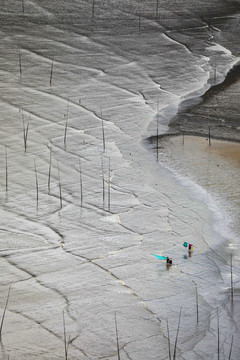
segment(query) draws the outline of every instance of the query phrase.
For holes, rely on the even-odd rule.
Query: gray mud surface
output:
[[[169,133],[173,132],[184,132],[184,133],[208,136],[209,128],[211,137],[228,140],[240,141],[240,127],[239,110],[240,88],[240,65],[236,65],[229,72],[224,82],[220,84],[213,86],[201,97],[183,102],[180,107],[179,112],[171,121],[169,128]]]
[[[238,55],[238,21],[239,1],[211,0],[162,0],[101,0],[34,0],[30,1],[0,0],[0,160],[0,266],[2,273],[0,284],[0,313],[3,314],[9,287],[11,291],[0,344],[0,360],[61,360],[65,357],[63,315],[65,320],[69,360],[118,360],[115,315],[117,320],[121,360],[167,360],[169,356],[167,321],[169,325],[171,348],[173,354],[179,311],[182,306],[182,316],[176,355],[177,360],[217,360],[217,315],[220,320],[220,356],[227,358],[233,335],[239,338],[239,270],[234,267],[234,309],[231,305],[229,253],[228,241],[213,229],[211,209],[202,201],[197,200],[164,169],[157,164],[153,151],[142,144],[142,139],[155,134],[157,110],[174,114],[180,103],[194,93],[202,94],[213,80],[213,68],[216,67],[216,83],[223,79]],[[153,257],[152,253],[173,257],[173,266],[167,272],[165,264]],[[188,257],[182,245],[184,240],[194,244],[194,253]],[[240,344],[235,340],[231,359],[239,360]],[[159,134],[167,130],[168,118],[159,123]],[[196,287],[199,301],[199,323],[196,317]]]

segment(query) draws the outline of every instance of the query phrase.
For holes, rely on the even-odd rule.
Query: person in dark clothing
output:
[[[171,260],[168,256],[166,259],[166,266],[171,266],[172,264],[172,258]]]

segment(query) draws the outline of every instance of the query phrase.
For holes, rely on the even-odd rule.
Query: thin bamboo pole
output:
[[[5,317],[6,312],[9,299],[10,293],[10,289],[11,289],[9,285],[8,293],[4,309],[1,322],[0,329],[0,340],[2,339],[2,335],[3,325]]]
[[[21,58],[21,54],[19,51],[19,68],[20,76],[22,76],[22,71]]]
[[[110,172],[111,174],[110,165],[110,156],[109,158],[109,166],[108,173],[109,171],[108,178],[108,210],[110,213],[110,208],[111,202],[110,198],[111,184],[111,179]]]
[[[48,180],[48,193],[50,193],[51,183],[51,172],[52,156],[52,147],[50,147],[50,154],[49,165]]]
[[[67,108],[67,112],[66,121],[64,135],[64,148],[66,151],[66,146],[67,130],[68,126],[69,110],[69,100],[68,98]]]
[[[220,331],[219,320],[219,316],[218,307],[217,309],[217,346],[218,360],[220,360]]]
[[[104,171],[103,162],[103,158],[101,155],[101,159],[102,175],[102,196],[103,208],[104,210],[105,204],[105,182]]]
[[[232,335],[232,337],[230,349],[229,356],[228,360],[231,360],[231,356],[233,344],[234,335]]]
[[[197,321],[197,325],[199,321],[199,309],[198,294],[198,290],[196,285],[196,307]]]
[[[64,310],[63,312],[63,324],[64,340],[64,346],[65,360],[67,360],[67,347],[66,332],[65,321]]]
[[[7,147],[5,144],[5,181],[6,193],[8,190],[8,164],[7,151]]]
[[[232,253],[231,255],[231,265],[230,263],[231,269],[231,300],[233,306],[234,289],[233,284],[233,276],[232,261]]]
[[[66,121],[64,135],[64,148],[66,151],[66,142],[67,134],[68,122],[68,118]]]
[[[24,144],[24,148],[26,153],[27,147],[27,140],[29,127],[29,123],[28,123],[26,128],[25,126],[24,115],[22,111],[23,126],[23,130]]]
[[[62,197],[61,182],[60,173],[58,161],[57,162],[58,173],[59,185],[59,195],[60,205],[60,209],[62,209]]]
[[[216,82],[217,72],[216,63],[214,63],[214,82]]]
[[[103,152],[105,152],[105,138],[104,123],[102,119],[102,133],[103,147]]]
[[[158,117],[159,109],[159,99],[158,97],[157,106],[157,118],[156,116],[157,122],[157,163],[158,161],[158,157],[159,143],[159,137],[158,139],[159,131]]]
[[[170,335],[169,330],[168,319],[166,319],[167,325],[168,340],[169,355],[169,360],[171,360],[171,350]]]
[[[50,87],[52,84],[53,70],[53,59],[51,65],[50,78]]]
[[[79,177],[80,185],[80,194],[81,208],[83,204],[83,187],[82,176],[81,161],[79,158],[79,173],[80,179]]]
[[[159,136],[158,122],[158,114],[157,117],[157,163],[159,159],[159,152],[158,154],[159,150],[159,141],[158,134]]]
[[[70,335],[69,335],[67,343],[67,356],[68,354],[69,346],[71,342],[71,340]]]
[[[211,136],[210,125],[208,128],[208,143],[210,147],[211,145]]]
[[[176,336],[174,349],[173,360],[176,360],[176,356],[177,344],[179,331],[180,325],[180,321],[181,317],[182,307],[180,308],[179,317],[177,331]]]
[[[22,114],[23,126],[23,131],[24,145],[25,153],[26,151],[26,137],[25,124],[24,115],[22,110]]]
[[[115,315],[115,324],[116,336],[117,348],[118,360],[120,360],[120,352],[119,345],[118,332],[117,323],[116,312]]]
[[[38,193],[39,191],[38,182],[38,177],[37,173],[36,162],[34,158],[34,168],[35,174],[36,188],[36,194],[37,206],[38,204],[39,197]]]
[[[29,127],[29,123],[28,123],[26,128],[25,137],[25,143],[26,141],[25,146],[25,152],[27,148],[27,143],[28,133]]]

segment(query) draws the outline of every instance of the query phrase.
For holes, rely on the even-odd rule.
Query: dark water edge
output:
[[[165,136],[183,134],[195,135],[208,137],[209,131],[212,138],[224,140],[240,142],[240,117],[239,112],[240,90],[240,63],[237,63],[228,73],[224,81],[219,84],[211,86],[209,90],[201,97],[184,101],[180,106],[177,115],[170,119],[169,128],[166,134],[160,136]],[[152,139],[149,139],[151,143],[156,142],[156,137],[152,137]]]

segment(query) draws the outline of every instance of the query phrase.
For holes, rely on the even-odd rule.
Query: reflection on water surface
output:
[[[180,175],[191,180],[195,183],[199,185],[207,191],[217,203],[221,209],[225,210],[231,221],[230,227],[239,238],[240,236],[240,222],[239,224],[240,211],[240,143],[211,139],[211,147],[206,137],[186,136],[180,136],[166,137],[162,139],[159,151],[159,162],[165,167],[172,170],[176,174]],[[189,186],[186,180],[186,186]]]

